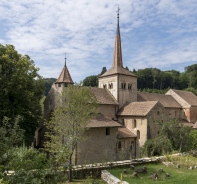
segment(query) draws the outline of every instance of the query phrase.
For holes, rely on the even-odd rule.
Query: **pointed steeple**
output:
[[[66,65],[66,56],[65,58],[65,63],[64,67],[61,72],[61,75],[60,73],[59,77],[55,83],[61,83],[70,84],[74,84],[74,83],[71,77],[68,69]]]
[[[113,63],[112,67],[119,67],[123,68],[122,60],[122,56],[121,43],[120,29],[119,24],[119,12],[120,8],[118,6],[117,15],[117,25],[116,36],[115,40],[114,55]]]

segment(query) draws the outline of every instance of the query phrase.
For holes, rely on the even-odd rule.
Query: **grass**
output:
[[[63,184],[68,184],[66,183],[73,184],[105,184],[107,183],[100,179],[75,179],[71,182],[66,182]]]
[[[167,167],[162,164],[148,164],[146,165],[147,169],[147,174],[140,174],[136,177],[134,177],[132,176],[133,170],[130,170],[130,168],[125,168],[125,169],[127,173],[126,174],[122,174],[123,178],[123,181],[127,181],[130,184],[151,184],[157,182],[155,183],[170,184],[196,184],[197,182],[197,170],[190,170],[186,167],[183,167],[178,169],[174,166]],[[108,171],[119,179],[122,172],[123,173],[124,168],[120,168],[118,169],[112,169]],[[150,176],[154,173],[157,173],[158,175],[158,179],[157,181],[153,180]],[[164,172],[162,173],[159,172],[160,167],[161,168],[163,168]],[[165,173],[169,173],[170,175],[170,177],[166,177]],[[136,168],[141,168],[144,166],[136,166]]]

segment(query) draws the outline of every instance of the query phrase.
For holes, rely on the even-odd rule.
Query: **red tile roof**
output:
[[[100,104],[105,104],[118,105],[118,102],[117,101],[111,93],[106,89],[102,88],[92,87],[91,89],[93,93],[94,93],[97,99],[97,102]]]
[[[129,129],[122,127],[123,128],[118,128],[118,138],[133,138],[137,137],[134,133],[129,130]]]
[[[145,102],[132,102],[124,106],[119,110],[118,115],[133,116],[146,116],[150,111],[158,102],[156,101],[149,101]]]
[[[89,122],[87,127],[94,128],[101,127],[99,128],[104,127],[122,127],[122,125],[116,121],[113,120],[106,116],[102,114],[98,114],[97,117],[91,120],[89,121],[91,122]]]
[[[104,74],[98,77],[101,78],[107,76],[113,75],[116,74],[129,75],[129,76],[138,77],[132,73],[124,68],[115,66],[111,68],[106,72]]]
[[[193,94],[193,93],[188,91],[178,90],[170,89],[173,91],[184,100],[189,104],[193,106],[197,106],[197,96]]]
[[[137,101],[159,101],[166,109],[166,107],[169,108],[181,108],[181,106],[172,96],[168,95],[160,94],[152,93],[142,92],[138,92],[137,95]]]

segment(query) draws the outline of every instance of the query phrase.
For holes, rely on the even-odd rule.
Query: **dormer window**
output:
[[[113,83],[111,83],[107,86],[109,86],[109,89],[113,89]]]

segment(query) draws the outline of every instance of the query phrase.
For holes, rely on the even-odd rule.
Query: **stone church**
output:
[[[170,119],[176,119],[188,126],[195,127],[197,120],[197,96],[190,92],[170,89],[166,94],[157,94],[138,92],[137,87],[137,76],[127,70],[123,67],[121,41],[119,22],[119,17],[118,17],[113,60],[112,67],[98,78],[99,82],[98,87],[92,87],[91,89],[97,98],[98,106],[98,116],[90,121],[88,124],[89,129],[84,133],[85,141],[82,141],[78,144],[76,152],[73,157],[73,159],[75,164],[83,164],[122,160],[139,157],[140,147],[144,145],[144,144],[147,139],[155,138],[158,134],[158,130],[154,122],[158,120],[164,121],[164,122]],[[62,70],[56,82],[52,86],[44,102],[44,118],[48,120],[54,110],[60,104],[57,104],[57,99],[68,84],[74,84],[65,61],[65,65]],[[35,145],[38,147],[43,145],[45,128],[44,126],[36,131],[36,140]]]

